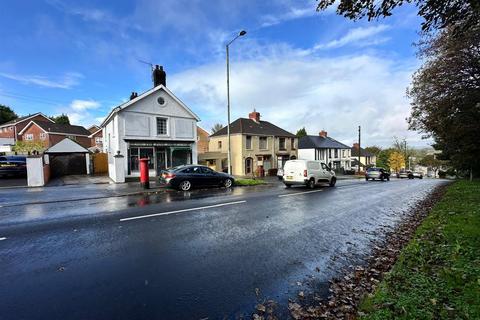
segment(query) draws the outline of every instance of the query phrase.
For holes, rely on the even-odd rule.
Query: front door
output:
[[[167,153],[166,149],[157,149],[156,152],[156,165],[157,175],[160,175],[162,170],[165,170],[167,167]]]

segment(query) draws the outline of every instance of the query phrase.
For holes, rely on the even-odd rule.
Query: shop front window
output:
[[[173,150],[172,155],[172,166],[175,167],[180,165],[184,165],[191,164],[191,150],[187,149],[176,149],[178,150]]]

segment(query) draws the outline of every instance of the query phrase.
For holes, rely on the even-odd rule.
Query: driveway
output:
[[[0,189],[9,188],[26,187],[27,185],[27,181],[26,177],[20,177],[22,178],[16,177],[0,177]]]
[[[279,187],[260,189],[211,190],[211,196],[207,193],[161,194],[148,197],[133,196],[119,202],[117,198],[101,201],[77,201],[67,210],[88,211],[83,215],[75,215],[76,219],[47,219],[50,213],[64,210],[45,204],[15,207],[22,221],[12,221],[11,208],[0,208],[0,254],[2,258],[2,271],[0,275],[0,317],[37,319],[54,318],[83,319],[204,319],[233,318],[250,315],[258,301],[272,299],[278,302],[280,318],[284,318],[288,299],[295,299],[299,291],[327,296],[328,279],[340,273],[343,267],[359,262],[370,252],[372,240],[381,238],[384,231],[395,225],[416,201],[428,196],[429,192],[445,181],[424,179],[384,182],[339,182],[337,187],[311,190],[300,188],[286,189]]]

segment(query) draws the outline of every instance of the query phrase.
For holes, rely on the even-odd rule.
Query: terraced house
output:
[[[263,172],[273,174],[274,169],[282,168],[284,163],[288,160],[297,158],[297,152],[298,140],[295,135],[267,121],[261,120],[260,112],[254,111],[250,113],[248,118],[240,118],[236,120],[230,125],[232,174],[239,176],[246,176],[259,175]],[[209,151],[199,155],[199,161],[218,171],[227,171],[228,142],[227,129],[226,126],[210,136],[209,145]]]

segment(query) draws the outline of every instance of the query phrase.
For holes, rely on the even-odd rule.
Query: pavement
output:
[[[385,231],[393,227],[416,202],[426,197],[437,186],[448,182],[441,180],[393,180],[389,182],[354,180],[341,180],[335,188],[322,187],[312,190],[301,187],[286,189],[279,184],[244,188],[196,190],[191,192],[165,192],[154,194],[23,205],[10,199],[11,206],[0,208],[0,256],[3,262],[0,277],[0,319],[156,319],[213,319],[249,317],[260,300],[269,299],[277,300],[280,318],[286,318],[288,299],[295,299],[300,289],[307,294],[314,292],[325,297],[328,293],[328,280],[338,275],[345,266],[362,262],[371,250],[373,240],[381,239]]]

